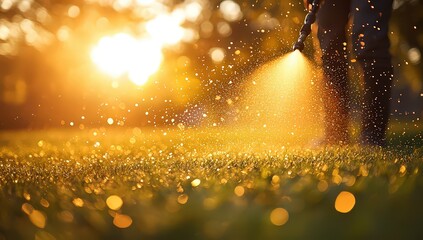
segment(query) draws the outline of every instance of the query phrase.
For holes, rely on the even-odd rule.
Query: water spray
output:
[[[319,6],[320,0],[307,0],[307,2],[311,2],[311,8],[310,8],[308,13],[305,18],[304,23],[300,31],[300,33],[299,37],[297,41],[293,46],[293,50],[295,51],[296,50],[303,51],[304,47],[304,43],[308,35],[310,35],[311,31],[311,25],[315,22],[316,18],[316,16]]]

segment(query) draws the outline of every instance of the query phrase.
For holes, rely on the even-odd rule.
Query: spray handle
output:
[[[311,9],[310,7],[309,11],[304,20],[304,23],[300,31],[300,35],[297,41],[293,46],[293,50],[297,50],[297,49],[301,51],[304,49],[304,43],[307,37],[311,32],[311,25],[315,22],[316,18],[316,16],[319,6],[320,1],[318,0],[313,0],[311,4]]]

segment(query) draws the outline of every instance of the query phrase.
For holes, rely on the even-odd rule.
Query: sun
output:
[[[145,23],[142,37],[138,37],[125,33],[118,33],[114,35],[102,37],[91,52],[91,59],[98,67],[102,71],[115,78],[126,76],[134,83],[140,86],[145,84],[153,74],[158,71],[163,60],[163,49],[177,44],[183,40],[188,30],[180,26],[184,22],[184,17],[178,14],[162,14]]]
[[[117,78],[126,74],[133,83],[140,86],[145,84],[148,80],[159,68],[163,58],[161,46],[150,39],[138,39],[128,34],[120,33],[115,35],[102,37],[97,45],[91,50],[91,57],[93,61],[98,67],[99,69],[113,77]]]

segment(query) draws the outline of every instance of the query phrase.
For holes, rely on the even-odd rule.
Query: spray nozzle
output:
[[[311,32],[311,25],[315,22],[316,18],[316,16],[319,6],[319,0],[315,0],[311,2],[311,7],[308,13],[305,18],[304,23],[300,31],[300,34],[298,39],[294,45],[293,48],[294,52],[296,50],[302,51],[304,48],[304,43],[307,37]]]

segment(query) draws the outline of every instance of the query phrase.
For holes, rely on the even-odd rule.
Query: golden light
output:
[[[184,20],[184,12],[175,12],[171,15],[164,15],[166,14],[161,15],[154,19],[146,23],[146,29],[149,34],[151,38],[163,45],[173,45],[179,42],[183,39],[185,33],[185,29],[180,26]]]
[[[74,5],[73,5],[69,7],[68,12],[68,16],[72,18],[76,18],[80,13],[80,8],[78,6]]]
[[[130,7],[131,7],[132,3],[132,0],[117,0],[113,2],[113,7],[116,11],[120,11],[124,9],[126,9]]]
[[[219,34],[223,37],[227,37],[231,35],[232,33],[232,29],[230,25],[226,22],[219,22],[217,25],[217,30]]]
[[[179,204],[183,205],[187,203],[189,198],[188,195],[184,194],[182,194],[178,196],[177,201]]]
[[[57,215],[58,217],[61,221],[69,223],[73,221],[74,220],[74,216],[73,215],[70,211],[65,210],[60,212]]]
[[[40,211],[36,210],[34,210],[29,214],[29,218],[30,220],[36,227],[40,228],[44,228],[46,224],[46,218],[44,214]]]
[[[347,213],[351,211],[354,207],[356,202],[355,197],[352,193],[346,191],[342,191],[337,197],[335,201],[335,209],[339,212],[343,213]]]
[[[245,191],[244,187],[240,186],[236,186],[234,190],[235,195],[239,197],[242,197],[244,195]]]
[[[9,37],[10,33],[10,29],[8,27],[4,25],[0,25],[0,39],[3,40],[7,40]]]
[[[24,213],[28,215],[30,215],[34,210],[34,209],[32,205],[28,203],[24,203],[21,208]]]
[[[187,21],[196,21],[200,18],[203,8],[200,3],[193,2],[182,7],[173,9],[171,12],[163,9],[157,9],[156,17],[144,23],[139,25],[140,37],[136,37],[126,33],[120,33],[110,36],[104,36],[91,51],[91,58],[101,71],[115,78],[126,77],[135,84],[140,86],[145,84],[152,75],[158,71],[163,60],[163,55],[162,50],[167,47],[180,43],[182,41],[187,42],[192,41],[198,37],[198,34],[192,29],[182,27],[182,24]],[[127,0],[122,0],[116,2],[118,8],[125,8],[134,2]],[[150,0],[145,1],[137,0],[136,5],[148,5],[154,2]],[[72,9],[73,15],[77,14],[77,9]],[[119,85],[114,80],[115,86]]]
[[[127,228],[132,225],[133,220],[132,219],[130,216],[122,214],[116,214],[113,220],[113,223],[116,227],[121,228]]]
[[[83,199],[79,198],[74,198],[76,199],[73,199],[72,203],[77,207],[82,207],[84,206],[84,202]]]
[[[107,121],[108,124],[111,125],[115,122],[114,121],[113,118],[108,118]]]
[[[24,1],[20,1],[18,4],[18,9],[22,12],[27,12],[31,7],[32,1],[26,0],[22,0]]]
[[[215,47],[217,48],[212,48],[209,52],[209,54],[214,63],[220,63],[224,60],[225,56],[225,52],[224,49]]]
[[[115,195],[111,195],[106,199],[106,203],[108,207],[112,210],[118,210],[122,207],[123,203],[123,201],[119,196]]]
[[[196,179],[192,181],[191,184],[193,187],[196,187],[200,185],[201,181],[200,179]]]
[[[243,16],[241,9],[241,7],[235,2],[230,0],[226,0],[222,2],[221,1],[220,7],[219,9],[225,20],[230,21],[235,21],[240,20]]]
[[[201,16],[201,14],[203,9],[202,5],[198,2],[191,2],[187,4],[184,9],[186,19],[192,22],[196,22]]]
[[[103,37],[93,49],[91,53],[91,57],[94,63],[104,72],[116,78],[120,77],[127,73],[129,79],[135,84],[140,86],[146,83],[151,76],[159,69],[162,61],[162,46],[151,39],[137,39],[130,35],[124,33],[120,33],[113,36],[109,36]]]
[[[276,208],[271,212],[270,217],[270,219],[271,223],[277,226],[281,226],[285,224],[289,219],[289,215],[288,211],[283,208]]]
[[[7,10],[8,10],[13,6],[14,2],[10,0],[4,0],[0,5],[0,7],[1,9],[6,11]]]
[[[66,26],[61,26],[63,27],[60,27],[56,33],[57,38],[58,40],[63,42],[69,39],[70,38],[71,30],[70,28]]]
[[[154,3],[155,0],[136,0],[136,3],[140,5],[146,5]]]
[[[321,180],[317,185],[317,189],[321,192],[325,192],[328,188],[329,187],[328,183],[324,180]]]
[[[421,53],[419,49],[417,48],[410,48],[407,53],[408,55],[408,57],[413,64],[419,64],[421,60]]]
[[[238,122],[247,126],[251,129],[261,132],[279,132],[278,138],[282,139],[287,144],[303,145],[309,143],[314,138],[323,132],[323,117],[316,79],[317,79],[312,63],[303,55],[299,51],[295,51],[281,57],[265,64],[255,71],[247,82],[245,96],[242,100],[242,110],[239,115]]]

